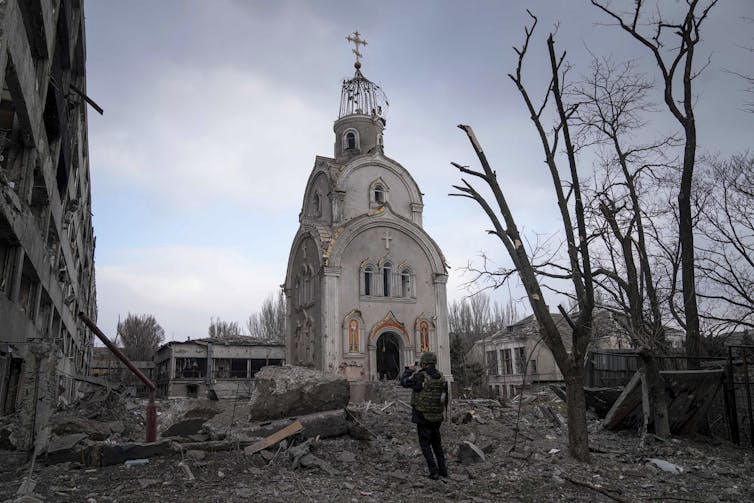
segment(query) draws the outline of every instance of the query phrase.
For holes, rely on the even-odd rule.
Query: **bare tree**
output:
[[[136,361],[145,360],[152,360],[156,351],[164,340],[164,330],[157,322],[154,316],[149,314],[136,315],[129,313],[126,318],[117,324],[117,333],[121,339],[125,354],[131,359]]]
[[[263,301],[261,312],[251,314],[247,321],[247,326],[250,336],[264,340],[281,342],[285,339],[286,319],[286,303],[282,290],[277,297],[273,294]]]
[[[664,20],[659,13],[657,19],[650,22],[648,33],[642,33],[644,25],[642,13],[643,0],[634,0],[632,12],[625,16],[611,8],[603,1],[591,0],[592,4],[616,21],[623,30],[651,52],[662,79],[664,101],[671,114],[683,129],[684,139],[683,159],[678,194],[678,232],[680,250],[682,286],[687,355],[693,357],[700,356],[701,343],[695,277],[694,227],[691,201],[693,176],[696,162],[697,136],[692,83],[699,70],[694,68],[694,59],[696,47],[700,40],[700,28],[717,0],[686,0],[686,8],[682,19],[677,21]],[[673,40],[673,49],[666,49],[669,37]],[[697,365],[691,359],[690,365]]]
[[[701,216],[700,229],[703,237],[698,245],[699,255],[699,269],[706,287],[699,297],[712,303],[712,308],[701,317],[718,326],[720,330],[733,330],[739,327],[754,328],[754,154],[737,155],[727,161],[720,161],[713,163],[704,182],[708,197],[701,200],[698,209]]]
[[[645,127],[642,117],[651,107],[647,95],[652,85],[635,72],[631,62],[621,65],[595,58],[590,75],[571,93],[580,104],[575,120],[579,125],[582,144],[602,146],[602,174],[592,199],[590,223],[594,240],[591,246],[593,252],[599,248],[603,254],[593,253],[595,283],[608,295],[602,306],[621,312],[625,317],[625,327],[642,360],[654,416],[655,434],[664,437],[670,434],[664,384],[654,355],[663,351],[664,331],[662,307],[667,300],[659,295],[646,229],[648,220],[661,219],[661,215],[647,213],[656,191],[646,189],[658,187],[655,171],[667,167],[661,151],[675,142],[673,138],[664,139],[655,144],[641,145],[627,145],[635,131]]]
[[[218,318],[212,318],[208,330],[209,337],[219,339],[236,337],[242,335],[238,322],[230,322],[224,321]]]
[[[535,105],[524,82],[522,72],[528,48],[537,23],[537,18],[529,12],[533,24],[525,29],[525,40],[521,48],[515,49],[519,59],[514,73],[509,75],[523,100],[544,150],[545,162],[551,177],[565,237],[566,257],[565,263],[535,263],[525,247],[513,214],[499,184],[497,174],[491,168],[482,148],[470,126],[459,126],[467,135],[482,167],[481,171],[453,163],[460,172],[482,181],[491,191],[494,199],[492,203],[463,177],[461,185],[454,186],[458,193],[450,194],[472,199],[477,202],[487,215],[493,227],[488,232],[499,239],[508,253],[525,290],[532,310],[539,324],[542,335],[565,379],[567,397],[569,448],[571,456],[582,461],[590,461],[583,380],[583,363],[586,349],[591,337],[594,296],[583,195],[569,122],[576,109],[564,103],[562,78],[568,66],[564,64],[565,54],[556,54],[554,37],[551,33],[547,39],[550,70],[550,80],[539,105]],[[561,306],[561,312],[570,329],[570,352],[566,347],[563,337],[543,297],[541,280],[555,277],[571,280],[579,308],[574,320]],[[551,128],[545,126],[543,113],[554,105],[555,125]],[[561,158],[558,154],[560,140],[565,151],[565,168],[561,167]]]

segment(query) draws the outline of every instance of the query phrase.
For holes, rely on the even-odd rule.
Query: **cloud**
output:
[[[141,97],[148,101],[135,109],[123,108],[114,110],[112,125],[93,131],[93,158],[104,189],[117,185],[131,191],[143,192],[163,207],[199,208],[215,202],[234,203],[247,208],[274,210],[297,205],[315,153],[331,141],[329,129],[323,126],[332,121],[290,89],[243,68],[222,68],[173,67],[164,71]],[[290,179],[295,179],[301,190],[290,191]]]
[[[99,266],[97,270],[97,284],[99,312],[98,323],[109,334],[114,334],[118,316],[124,317],[129,313],[154,315],[165,331],[168,339],[198,338],[206,336],[211,315],[229,321],[238,321],[243,327],[249,315],[259,309],[262,302],[282,280],[276,264],[269,264],[249,257],[236,250],[216,247],[166,246],[125,250],[119,253],[115,265]]]

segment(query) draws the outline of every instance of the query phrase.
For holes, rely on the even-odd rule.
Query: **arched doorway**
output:
[[[389,380],[398,378],[400,370],[400,340],[397,334],[390,332],[385,332],[378,337],[376,347],[376,359],[377,375],[379,380]]]

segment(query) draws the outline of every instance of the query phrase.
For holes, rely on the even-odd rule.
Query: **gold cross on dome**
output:
[[[365,46],[368,45],[366,40],[360,38],[360,34],[358,31],[354,31],[353,35],[350,35],[345,38],[356,46],[352,51],[356,56],[356,65],[360,66],[359,58],[363,56],[359,51],[359,46],[361,45]]]

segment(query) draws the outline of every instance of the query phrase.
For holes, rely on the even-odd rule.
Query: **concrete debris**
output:
[[[205,459],[206,457],[206,452],[201,450],[194,450],[192,449],[185,452],[186,458],[187,458],[193,461],[200,461]]]
[[[664,460],[655,458],[651,458],[647,460],[648,462],[662,470],[662,471],[674,474],[681,474],[685,471],[682,467]]]
[[[206,418],[191,418],[180,421],[173,424],[160,434],[164,438],[171,437],[184,437],[189,438],[193,435],[198,434],[203,425],[206,421]]]
[[[125,466],[131,467],[138,466],[142,466],[148,464],[149,464],[149,459],[147,459],[141,458],[143,459],[138,459],[126,460],[124,463]]]
[[[336,454],[336,458],[339,462],[344,463],[352,463],[356,461],[356,457],[352,452],[348,451],[342,451]]]
[[[458,446],[457,459],[460,464],[470,464],[484,462],[486,459],[484,452],[480,448],[470,441],[464,441]]]
[[[302,367],[288,366],[267,366],[255,374],[256,386],[250,401],[250,419],[274,419],[329,410],[345,409],[349,402],[350,390],[348,382],[342,377]]]
[[[588,419],[592,463],[587,466],[568,457],[567,428],[557,428],[541,409],[545,406],[565,418],[565,403],[548,389],[532,391],[533,400],[522,399],[521,409],[496,402],[455,401],[452,405],[454,419],[472,410],[485,421],[445,422],[441,428],[448,459],[449,477],[437,482],[429,481],[409,411],[398,404],[398,398],[349,405],[346,413],[349,434],[325,438],[310,435],[302,416],[249,423],[247,413],[238,418],[242,403],[221,399],[215,409],[221,412],[204,424],[213,423],[212,440],[200,435],[193,439],[178,437],[158,443],[158,449],[148,453],[146,444],[137,448],[114,433],[104,442],[83,437],[71,447],[83,450],[66,462],[47,466],[43,452],[32,471],[25,458],[14,464],[4,462],[5,452],[0,453],[0,501],[12,501],[20,496],[16,491],[27,475],[38,481],[28,501],[93,501],[103,503],[118,501],[299,501],[462,501],[475,502],[505,500],[558,501],[694,501],[715,502],[754,501],[754,453],[748,446],[741,448],[717,439],[680,437],[660,441],[649,436],[643,446],[633,432],[604,430],[598,419]],[[190,410],[207,406],[201,400],[160,402],[160,410],[175,423],[191,418]],[[248,456],[241,451],[295,424],[298,419],[302,429],[293,434],[263,442],[268,446]],[[149,459],[148,466],[126,468],[125,459]],[[340,419],[343,409],[305,414]],[[122,420],[130,433],[134,423],[126,419],[110,419],[106,423]],[[51,434],[50,445],[60,445],[62,435]],[[358,438],[351,433],[357,428],[368,434]],[[103,456],[109,460],[121,463],[109,466]]]
[[[185,463],[183,462],[179,462],[178,464],[179,468],[181,468],[186,479],[186,480],[191,481],[195,480],[195,477],[189,466]]]

